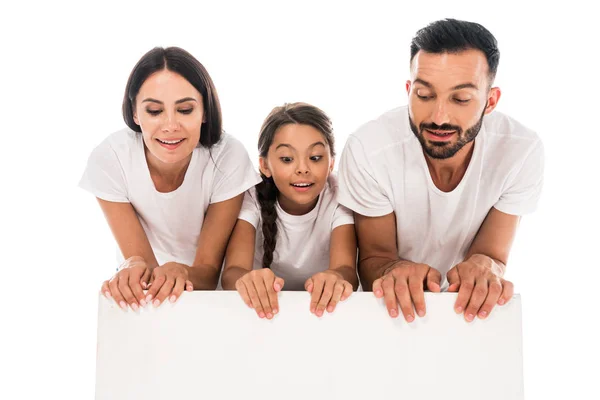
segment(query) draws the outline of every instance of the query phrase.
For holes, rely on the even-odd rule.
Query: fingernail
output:
[[[176,296],[174,295],[172,295],[169,300],[170,300],[171,303],[174,303],[176,300]]]
[[[376,296],[381,296],[382,294],[383,293],[379,290],[378,289],[375,293]]]
[[[109,299],[112,297],[110,293],[111,292],[105,291],[107,292],[104,292],[105,297]]]
[[[142,286],[145,290],[147,286],[145,282],[142,282]]]
[[[145,300],[143,298],[140,302],[140,303],[142,307],[146,307],[147,304]]]
[[[281,286],[278,284],[274,284],[274,289],[277,291],[281,290]]]
[[[398,314],[396,309],[392,309],[391,311],[390,309],[390,316],[393,317],[397,317]]]
[[[479,317],[481,318],[485,318],[487,316],[487,312],[486,311],[482,311],[479,313]]]
[[[503,305],[505,304],[505,300],[501,298],[498,302],[499,305]]]
[[[457,307],[456,306],[455,312],[459,314],[463,311],[463,310],[461,306]]]
[[[152,299],[152,295],[150,294],[148,294],[145,299],[146,301],[146,302],[150,303],[150,302]]]
[[[277,309],[273,309],[273,314],[277,314],[278,312],[278,310]]]
[[[131,307],[134,311],[138,311],[139,308],[137,304],[136,303],[132,303],[131,306]]]
[[[313,307],[311,307],[310,310],[311,313],[315,313],[315,308]]]
[[[269,319],[273,318],[273,314],[269,313],[267,313],[267,318]]]
[[[407,322],[409,322],[409,323],[414,321],[414,316],[410,314],[406,317]]]
[[[126,308],[127,310],[127,305],[124,301],[120,301],[119,305],[120,305],[121,308],[125,310]]]
[[[328,306],[327,309],[328,312],[331,313],[333,312],[333,306]]]
[[[317,316],[321,317],[323,314],[323,310],[318,310],[317,312]]]
[[[474,318],[474,315],[469,313],[466,317],[467,321],[471,322]]]
[[[155,299],[153,303],[153,304],[154,307],[158,307],[160,305],[160,301],[157,299]]]
[[[426,313],[422,310],[418,310],[417,313],[419,317],[423,317],[425,314]]]
[[[261,318],[264,318],[265,316],[264,312],[261,311],[259,314],[260,319]]]

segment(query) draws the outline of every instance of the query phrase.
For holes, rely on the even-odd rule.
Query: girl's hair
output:
[[[320,108],[304,103],[287,103],[282,106],[274,108],[265,120],[261,128],[258,144],[259,156],[266,159],[270,147],[278,130],[288,124],[301,124],[311,126],[320,132],[330,148],[331,157],[335,156],[333,131],[330,119]],[[277,215],[275,204],[279,192],[272,177],[266,177],[261,171],[262,182],[256,185],[257,196],[261,211],[263,242],[263,268],[270,268],[273,260],[273,255],[277,241]]]
[[[206,122],[201,125],[200,140],[200,145],[209,149],[220,140],[222,133],[222,118],[220,105],[217,93],[211,78],[202,64],[188,52],[178,47],[156,47],[143,55],[134,67],[129,77],[125,90],[122,108],[123,117],[127,126],[136,132],[141,132],[141,128],[133,119],[136,97],[141,87],[151,74],[165,69],[179,74],[195,87],[202,96],[205,118]]]

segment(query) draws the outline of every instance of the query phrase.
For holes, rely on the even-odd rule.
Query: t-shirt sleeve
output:
[[[256,229],[260,221],[260,208],[256,198],[255,197],[256,195],[255,190],[251,189],[244,193],[244,197],[241,210],[238,219],[244,220],[248,222],[253,225]]]
[[[253,165],[246,150],[243,146],[241,142],[234,138],[229,136],[224,144],[225,147],[219,155],[216,163],[215,174],[211,196],[210,203],[214,203],[224,201],[232,198],[244,192],[261,181],[260,176]]]
[[[129,202],[127,187],[124,172],[115,150],[111,147],[109,142],[105,141],[95,148],[88,159],[87,165],[82,177],[79,182],[79,187],[90,192],[100,199],[113,202],[121,202],[125,203]]]
[[[352,210],[349,209],[340,204],[339,203],[334,212],[331,230],[333,230],[339,226],[345,225],[354,224],[354,216]]]
[[[391,213],[393,209],[387,196],[383,193],[381,188],[374,176],[374,173],[362,143],[356,138],[350,135],[342,153],[340,163],[338,174],[339,187],[338,194],[338,199],[339,203],[359,214],[371,217],[382,216]]]
[[[503,192],[498,201],[494,206],[498,211],[513,215],[524,215],[535,211],[540,197],[543,185],[544,159],[544,149],[541,141],[538,140],[520,167],[516,168],[511,177],[507,180],[507,184]]]

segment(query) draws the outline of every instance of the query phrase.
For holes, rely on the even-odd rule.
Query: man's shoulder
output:
[[[536,131],[528,127],[514,118],[498,111],[495,111],[484,118],[484,124],[486,133],[491,139],[504,144],[518,146],[522,145],[527,146],[534,143],[540,142],[540,138]]]
[[[408,119],[408,110],[407,106],[403,106],[392,109],[369,121],[360,126],[356,131],[351,134],[349,138],[353,141],[360,142],[367,153],[373,153],[378,151],[404,142],[412,135]]]

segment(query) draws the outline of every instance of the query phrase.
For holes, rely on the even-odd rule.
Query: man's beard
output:
[[[418,130],[409,113],[409,122],[412,131],[419,141],[426,154],[432,158],[437,159],[445,159],[453,157],[459,150],[467,144],[475,139],[481,128],[486,107],[477,123],[463,132],[461,127],[454,125],[446,124],[438,125],[434,123],[421,123]],[[451,131],[455,131],[458,139],[453,145],[451,142],[427,142],[422,132],[426,129],[430,130]]]

